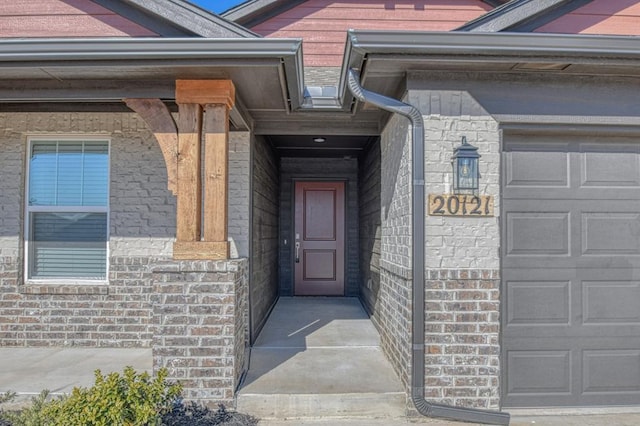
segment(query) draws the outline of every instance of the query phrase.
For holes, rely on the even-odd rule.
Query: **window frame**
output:
[[[56,285],[107,285],[109,281],[110,261],[110,189],[111,183],[111,140],[110,136],[92,135],[77,135],[56,134],[52,135],[27,136],[27,149],[25,173],[24,202],[24,269],[23,273],[25,284]],[[102,142],[107,144],[107,198],[105,206],[31,206],[29,202],[30,198],[30,182],[31,164],[33,145],[39,142]],[[32,218],[31,213],[47,213],[65,212],[74,213],[106,213],[106,242],[105,277],[96,279],[66,277],[44,278],[34,278],[30,277],[33,257],[30,245],[30,237]]]

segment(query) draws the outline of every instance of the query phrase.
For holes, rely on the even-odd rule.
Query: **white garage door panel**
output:
[[[603,405],[620,405],[637,404],[640,400],[640,145],[629,139],[559,138],[555,144],[551,138],[513,137],[507,140],[503,160],[504,177],[502,225],[503,286],[503,388],[505,405],[513,407]]]

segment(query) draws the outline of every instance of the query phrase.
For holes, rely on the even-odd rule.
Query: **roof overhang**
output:
[[[348,33],[340,84],[333,96],[305,97],[301,43],[299,39],[207,39],[191,38],[169,39],[108,39],[0,40],[0,110],[15,110],[17,104],[42,110],[44,105],[55,105],[58,111],[61,105],[121,105],[124,98],[160,98],[171,104],[175,98],[175,79],[231,79],[237,87],[238,112],[247,118],[250,127],[257,135],[311,135],[362,136],[364,141],[381,133],[388,115],[378,109],[358,104],[346,87],[347,69],[358,69],[365,89],[399,99],[406,91],[407,75],[437,75],[446,78],[457,73],[475,73],[489,79],[502,75],[548,75],[607,75],[640,78],[640,42],[634,37],[505,33],[442,33],[357,30]],[[291,138],[283,138],[283,147],[294,148]]]
[[[348,33],[341,79],[341,95],[349,102],[346,87],[346,70],[352,68],[360,71],[363,86],[372,91],[395,97],[402,96],[406,74],[413,71],[462,72],[474,72],[500,74],[551,73],[563,74],[632,76],[640,78],[640,45],[638,37],[516,33],[419,32],[393,31],[373,31],[353,30]]]
[[[181,38],[177,39],[134,38],[130,39],[14,39],[0,40],[0,108],[15,108],[15,104],[70,103],[102,104],[112,102],[121,102],[125,98],[159,98],[171,103],[175,98],[175,80],[180,79],[231,79],[237,87],[239,109],[246,105],[257,109],[278,110],[286,114],[303,100],[303,85],[301,41],[296,39],[264,39],[260,38],[224,39]]]

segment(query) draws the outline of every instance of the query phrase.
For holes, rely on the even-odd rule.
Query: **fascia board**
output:
[[[279,58],[293,60],[298,63],[302,64],[301,39],[216,39],[194,38],[139,38],[115,39],[8,39],[0,40],[0,65],[9,63],[50,62],[62,63],[62,66],[72,66],[76,63],[98,60],[102,61],[147,60],[170,64],[171,60],[180,59],[250,58]]]
[[[339,80],[337,94],[339,103],[342,107],[343,110],[351,107],[357,100],[348,89],[348,75],[350,68],[359,71],[361,78],[363,75],[363,68],[367,51],[357,46],[356,31],[352,30],[348,30],[340,77]],[[355,112],[354,108],[351,112]]]
[[[419,32],[350,30],[347,48],[364,55],[375,54],[445,55],[454,56],[467,55],[477,57],[479,61],[484,56],[512,58],[517,57],[524,57],[535,61],[535,57],[552,57],[598,59],[603,61],[615,59],[640,59],[640,45],[637,37],[625,36],[609,36],[530,33],[479,33],[457,32]],[[350,56],[348,52],[344,56]]]

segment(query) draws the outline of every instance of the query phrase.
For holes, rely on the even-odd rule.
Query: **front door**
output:
[[[294,245],[295,295],[326,296],[344,295],[344,251],[345,217],[344,182],[295,182],[295,204]]]

